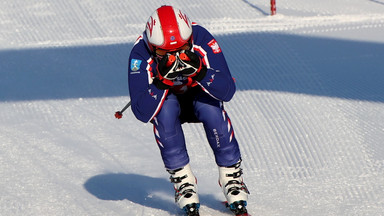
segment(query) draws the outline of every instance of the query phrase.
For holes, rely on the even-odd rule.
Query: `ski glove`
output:
[[[177,65],[176,57],[173,55],[165,55],[160,61],[157,66],[156,71],[157,69],[157,74],[153,81],[153,84],[158,88],[162,90],[168,89],[173,86],[173,81],[178,75],[178,74],[175,69]]]
[[[174,85],[173,80],[177,78],[177,76],[181,75],[188,78],[189,82],[197,81],[201,81],[205,76],[207,72],[207,68],[202,62],[201,58],[196,54],[189,50],[185,50],[175,56],[175,55],[166,54],[160,61],[157,66],[157,74],[152,83],[159,89],[163,90],[171,88]]]
[[[182,68],[178,70],[180,74],[181,74],[186,77],[190,77],[194,80],[197,81],[201,81],[205,76],[207,71],[207,67],[203,64],[201,58],[196,54],[191,51],[187,50],[181,52],[178,56],[178,64],[179,64],[177,68]]]

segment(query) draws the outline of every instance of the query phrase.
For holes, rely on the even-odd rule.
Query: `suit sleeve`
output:
[[[129,59],[128,78],[130,98],[131,98],[131,107],[132,111],[137,119],[143,122],[149,122],[158,112],[160,110],[163,103],[168,92],[168,90],[159,90],[156,86],[152,84],[152,67],[153,61],[152,59],[145,49],[143,42],[142,41],[135,45],[131,52]]]
[[[228,66],[223,53],[217,41],[207,30],[200,26],[197,26],[194,30],[196,33],[193,38],[198,38],[194,45],[194,49],[195,53],[199,53],[202,58],[204,63],[208,68],[206,76],[198,83],[202,88],[206,92],[210,95],[218,100],[225,101],[230,101],[235,93],[236,89],[235,83]]]

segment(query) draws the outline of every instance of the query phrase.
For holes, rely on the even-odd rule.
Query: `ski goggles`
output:
[[[179,53],[183,50],[187,50],[191,49],[191,45],[189,42],[185,44],[179,48],[175,50],[166,50],[158,48],[155,48],[155,52],[156,56],[158,59],[159,60],[160,60],[166,55],[175,55]]]

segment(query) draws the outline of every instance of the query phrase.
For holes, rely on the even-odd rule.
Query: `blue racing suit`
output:
[[[190,83],[187,78],[181,76],[174,80],[174,84],[170,89],[162,90],[157,88],[152,82],[157,73],[156,69],[157,61],[150,51],[146,43],[145,32],[138,38],[133,47],[129,59],[129,68],[128,73],[129,91],[131,99],[131,108],[136,118],[143,122],[153,122],[155,138],[161,153],[164,164],[167,169],[173,170],[184,166],[190,162],[181,125],[185,122],[199,122],[203,123],[208,141],[214,153],[217,166],[230,166],[238,162],[241,156],[238,144],[236,140],[231,122],[222,104],[231,100],[236,90],[235,83],[232,77],[221,49],[214,37],[204,28],[193,23],[193,46],[192,51],[199,55],[207,69],[206,76],[198,82]]]

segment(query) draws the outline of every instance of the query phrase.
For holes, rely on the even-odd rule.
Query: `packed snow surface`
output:
[[[225,104],[234,126],[242,151],[245,182],[251,192],[247,208],[252,215],[336,215],[355,215],[378,216],[384,213],[384,0],[299,0],[277,1],[277,15],[270,16],[270,1],[242,0],[183,1],[83,0],[52,1],[48,0],[2,0],[0,7],[0,215],[40,215],[134,215],[145,216],[182,215],[173,200],[173,189],[163,165],[152,132],[151,124],[140,123],[128,109],[121,120],[114,119],[114,112],[122,108],[129,100],[127,81],[128,56],[135,40],[144,29],[146,20],[153,11],[162,4],[170,4],[182,9],[193,20],[206,27],[215,35],[221,46],[237,84],[238,90],[233,100]],[[183,126],[191,159],[191,165],[198,179],[201,202],[201,215],[232,215],[219,203],[225,199],[217,183],[218,171],[201,124],[187,124]]]

